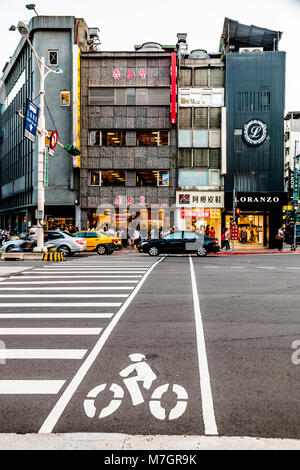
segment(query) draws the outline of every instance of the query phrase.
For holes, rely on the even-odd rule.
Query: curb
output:
[[[142,450],[165,450],[170,451],[177,450],[181,451],[188,450],[300,450],[300,440],[292,439],[268,438],[246,437],[235,436],[231,437],[223,436],[167,435],[132,435],[112,433],[111,434],[93,433],[67,433],[65,434],[0,434],[0,450],[7,450],[104,450],[108,451],[115,450],[127,451]]]

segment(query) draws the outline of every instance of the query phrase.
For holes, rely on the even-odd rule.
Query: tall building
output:
[[[176,225],[181,228],[203,230],[207,228],[214,228],[217,237],[221,240],[221,215],[224,208],[224,175],[226,171],[226,118],[224,98],[225,74],[225,64],[221,53],[209,53],[201,48],[187,53],[186,34],[178,34],[178,153],[178,185],[176,205],[179,209],[177,213]]]
[[[20,109],[24,116],[27,98],[39,107],[40,78],[37,61],[26,40],[22,37],[9,63],[6,64],[1,81],[0,100],[1,104],[0,125],[0,172],[1,184],[0,207],[0,227],[4,227],[24,231],[36,223],[35,212],[37,205],[37,178],[38,144],[34,144],[23,135],[24,122],[16,114]],[[72,17],[44,16],[36,16],[31,19],[29,25],[30,39],[39,57],[44,57],[46,66],[55,69],[59,68],[63,70],[62,74],[48,74],[45,81],[45,114],[47,130],[57,130],[59,141],[65,145],[70,144],[79,145],[79,125],[78,78],[80,50],[87,51],[97,43],[96,30],[89,30],[84,20]],[[60,147],[56,146],[54,156],[49,156],[44,176],[46,185],[45,194],[45,214],[49,221],[61,224],[76,223],[79,218],[79,170],[73,167],[72,157]]]
[[[284,123],[285,125],[285,132],[284,155],[284,184],[286,191],[290,192],[290,197],[292,197],[292,190],[291,174],[294,170],[294,157],[300,154],[300,111],[293,111],[286,114]]]
[[[282,208],[286,201],[286,194],[284,190],[284,113],[285,91],[285,52],[279,51],[278,46],[282,33],[258,27],[240,24],[236,21],[225,18],[220,50],[224,53],[226,64],[226,86],[227,172],[225,178],[225,203],[226,213],[224,214],[223,225],[229,228],[233,213],[233,192],[236,191],[236,203],[241,212],[238,220],[239,230],[246,229],[249,242],[271,247],[275,245],[277,231],[282,223]]]
[[[106,224],[126,229],[135,220],[139,220],[140,227],[147,235],[151,228],[155,230],[157,235],[160,228],[171,224],[169,206],[175,204],[176,179],[176,118],[175,114],[176,96],[176,57],[175,46],[162,46],[156,43],[146,43],[142,46],[136,46],[135,51],[81,53],[81,157],[80,180],[80,203],[82,214],[82,228],[93,227],[100,227]]]

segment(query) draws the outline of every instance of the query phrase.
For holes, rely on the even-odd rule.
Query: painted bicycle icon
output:
[[[154,389],[148,404],[151,412],[154,417],[160,420],[168,419],[173,420],[178,418],[184,414],[187,406],[188,394],[183,386],[176,384],[163,384]],[[144,390],[149,390],[154,382],[158,378],[146,361],[146,356],[139,353],[128,355],[132,363],[118,374],[123,378],[124,384],[131,397],[133,407],[137,406],[145,402],[140,386],[143,386]],[[113,397],[109,405],[101,409],[99,415],[99,419],[107,417],[111,415],[120,407],[125,393],[123,387],[113,382],[108,389],[113,393]],[[95,406],[95,399],[105,390],[107,390],[108,384],[104,383],[97,386],[90,391],[84,401],[84,409],[88,418],[95,418],[97,410]],[[164,395],[170,389],[175,393],[177,397],[175,406],[170,411],[166,417],[166,411],[161,402]],[[134,372],[136,375],[131,376]]]

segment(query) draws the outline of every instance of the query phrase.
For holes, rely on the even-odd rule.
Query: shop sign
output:
[[[129,207],[135,204],[136,202],[134,198],[132,197],[127,197],[123,195],[118,195],[115,197],[114,204],[116,206],[125,206]],[[146,207],[145,195],[144,197],[143,195],[139,197],[139,199],[136,205]]]
[[[241,192],[236,194],[236,205],[242,210],[270,210],[275,207],[276,208],[287,204],[287,193],[282,192],[266,193],[243,193]],[[226,192],[225,197],[226,201],[226,208],[232,211],[232,192]]]
[[[230,228],[230,239],[233,240],[238,240],[238,226],[236,225],[232,225]]]
[[[121,77],[121,73],[119,69],[117,68],[113,70],[113,72],[112,76],[114,80],[119,80]],[[134,72],[131,70],[127,70],[126,75],[125,73],[126,78],[130,79],[134,79],[136,77]],[[138,73],[142,79],[146,79],[147,70],[145,69],[140,69]]]
[[[261,145],[266,139],[268,132],[267,126],[266,123],[261,120],[257,119],[252,119],[245,124],[243,128],[243,138],[246,144],[250,146],[255,147]]]
[[[210,218],[210,210],[208,209],[187,209],[183,208],[185,209],[181,209],[181,218],[193,218],[191,217],[198,218]]]
[[[187,207],[196,207],[217,208],[224,208],[224,192],[220,191],[197,191],[193,192],[187,191],[178,191],[176,194],[176,205],[180,207],[184,206]]]

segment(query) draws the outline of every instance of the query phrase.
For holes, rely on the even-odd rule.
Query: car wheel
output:
[[[201,257],[205,257],[207,255],[207,251],[205,247],[202,247],[197,250],[197,255]]]
[[[70,252],[71,254],[69,247],[65,245],[60,246],[57,250],[57,251],[61,253],[62,253],[63,256],[66,257],[70,256]]]
[[[159,252],[158,248],[155,246],[152,247],[151,246],[148,252],[149,255],[152,256],[158,256]]]
[[[105,255],[107,252],[107,250],[105,246],[103,245],[98,245],[96,249],[96,250],[99,256],[100,255]]]
[[[13,250],[15,247],[14,245],[9,245],[6,249],[6,251],[7,253]]]

